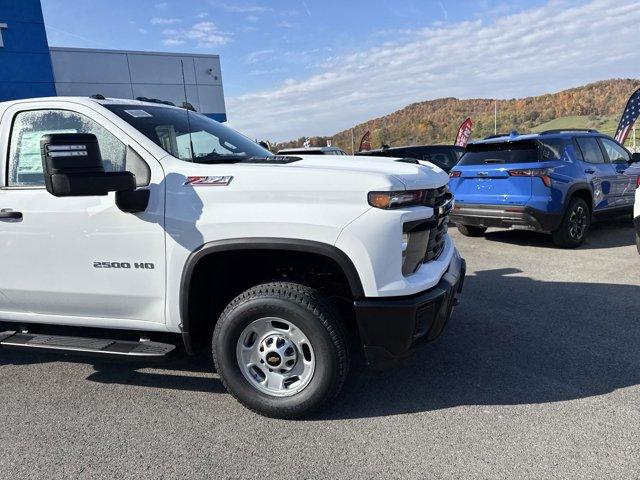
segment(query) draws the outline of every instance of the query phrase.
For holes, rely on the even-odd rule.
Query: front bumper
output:
[[[483,227],[512,228],[517,228],[549,232],[556,230],[560,225],[562,218],[562,213],[549,213],[525,206],[495,205],[473,204],[465,204],[457,203],[452,212],[450,218],[452,223],[459,224]]]
[[[456,250],[448,269],[436,286],[418,294],[404,297],[369,298],[355,301],[355,313],[367,363],[370,368],[377,370],[386,369],[410,354],[415,344],[421,341],[432,341],[439,337],[452,313],[453,308],[457,303],[462,290],[467,265]]]

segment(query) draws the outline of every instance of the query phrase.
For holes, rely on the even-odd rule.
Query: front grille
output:
[[[436,207],[441,205],[445,203],[448,197],[448,192],[447,185],[446,185],[436,189],[431,189],[427,190],[423,201],[423,205],[431,207]]]
[[[448,227],[449,216],[447,211],[447,213],[437,219],[437,223],[433,228],[429,230],[429,238],[426,253],[424,259],[424,263],[436,259],[441,254],[444,247],[445,239]]]
[[[423,204],[433,208],[433,217],[428,219],[405,223],[403,230],[408,237],[407,245],[403,255],[402,273],[406,276],[415,272],[421,264],[437,259],[444,249],[450,213],[452,205],[452,195],[445,186],[435,189],[427,190]]]
[[[428,190],[425,196],[425,205],[434,208],[435,225],[429,231],[428,243],[424,260],[426,262],[436,259],[442,252],[444,248],[446,234],[448,229],[449,217],[452,204],[450,201],[453,195],[449,192],[447,185],[439,188]]]

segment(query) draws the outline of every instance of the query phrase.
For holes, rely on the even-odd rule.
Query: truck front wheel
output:
[[[213,336],[213,355],[216,368],[227,390],[246,407],[262,415],[278,418],[299,418],[309,416],[337,395],[346,380],[349,364],[349,354],[345,337],[338,314],[334,307],[316,291],[303,285],[284,282],[261,284],[242,293],[229,304],[218,320]]]

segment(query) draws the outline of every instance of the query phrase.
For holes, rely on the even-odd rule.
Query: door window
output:
[[[605,138],[601,138],[602,143],[604,147],[606,153],[611,163],[622,163],[626,164],[630,161],[630,157],[627,151],[615,142],[609,139]]]
[[[8,176],[8,186],[44,186],[43,170],[40,149],[40,140],[43,135],[59,133],[91,133],[96,135],[100,147],[105,171],[109,172],[125,170],[127,155],[127,147],[106,129],[88,117],[79,113],[63,110],[33,110],[18,113],[15,117],[11,133]]]
[[[586,163],[598,164],[605,163],[605,160],[603,156],[602,152],[596,139],[592,137],[580,137],[575,139],[582,153],[583,159]]]

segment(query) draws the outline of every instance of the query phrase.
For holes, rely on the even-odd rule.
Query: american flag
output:
[[[622,116],[616,133],[615,138],[619,143],[623,144],[627,137],[629,132],[640,115],[640,89],[637,89],[630,98],[626,106]]]

